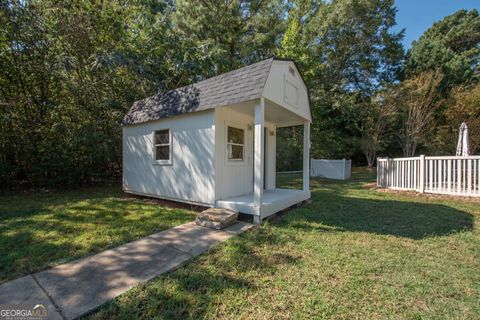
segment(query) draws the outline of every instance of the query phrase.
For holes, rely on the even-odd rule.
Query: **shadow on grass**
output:
[[[152,318],[175,319],[189,319],[222,318],[226,314],[252,307],[245,305],[256,299],[249,299],[263,290],[263,285],[268,286],[268,282],[257,281],[256,277],[261,278],[267,275],[274,275],[280,270],[302,262],[302,256],[295,256],[297,246],[301,247],[302,237],[299,231],[314,232],[363,232],[415,239],[423,239],[436,236],[445,236],[473,228],[473,215],[445,205],[398,201],[386,199],[369,199],[371,191],[363,190],[362,183],[371,180],[371,173],[367,172],[364,176],[348,182],[312,181],[314,187],[312,191],[313,202],[291,211],[272,222],[272,227],[263,227],[231,239],[223,246],[195,260],[172,273],[167,274],[136,288],[102,307],[100,311],[89,316],[95,319],[148,319]],[[354,198],[348,192],[361,190],[367,193],[365,198]],[[298,176],[294,181],[282,180],[284,186],[299,187]]]
[[[283,247],[293,240],[294,236],[281,234],[268,228],[260,228],[233,238],[219,248],[214,248],[207,254],[195,259],[185,266],[171,273],[163,275],[148,283],[136,287],[122,296],[106,304],[98,312],[85,317],[96,319],[150,319],[154,318],[171,319],[190,319],[223,318],[215,312],[222,312],[216,306],[223,304],[218,298],[224,294],[228,296],[234,292],[234,298],[237,302],[242,300],[252,292],[258,291],[258,281],[252,281],[252,277],[258,277],[265,273],[272,274],[284,266],[298,263],[300,258],[282,251]],[[266,245],[273,253],[265,255],[263,250],[259,249]]]
[[[472,214],[444,205],[437,204],[376,199],[369,199],[349,197],[340,192],[324,191],[312,191],[313,202],[289,214],[279,223],[291,227],[306,230],[366,232],[376,234],[389,235],[414,239],[420,239],[438,236],[447,236],[454,233],[473,229],[474,221]]]
[[[165,206],[148,200],[126,197],[116,188],[103,188],[76,192],[74,191],[0,198],[0,253],[0,283],[12,279],[87,255],[96,253],[159,231],[164,230],[193,219],[193,214],[185,209]]]

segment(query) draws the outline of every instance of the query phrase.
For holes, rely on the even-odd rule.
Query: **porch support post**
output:
[[[262,208],[261,209],[263,195],[264,177],[264,133],[265,111],[265,103],[264,98],[261,98],[259,102],[255,107],[255,115],[254,138],[254,205],[258,211],[259,218],[258,223],[261,220]]]
[[[305,120],[304,124],[304,128],[303,149],[303,190],[305,191],[309,191],[309,187],[310,167],[310,122]]]

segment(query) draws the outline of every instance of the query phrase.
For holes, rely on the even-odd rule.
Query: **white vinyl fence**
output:
[[[331,179],[342,180],[346,180],[350,178],[351,174],[351,160],[340,160],[318,159],[311,159],[311,176],[316,177],[321,177]]]
[[[382,188],[402,190],[412,190],[420,192],[469,196],[480,196],[480,156],[437,156],[427,157],[423,155],[419,157],[403,158],[379,158],[377,161],[377,185]]]

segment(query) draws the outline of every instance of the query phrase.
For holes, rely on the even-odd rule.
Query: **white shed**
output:
[[[257,223],[267,216],[310,198],[309,183],[309,157],[311,116],[308,90],[293,60],[271,58],[197,83],[135,102],[123,120],[123,188],[125,192],[212,207],[228,208],[252,215]],[[276,128],[297,125],[304,125],[303,190],[276,189]]]

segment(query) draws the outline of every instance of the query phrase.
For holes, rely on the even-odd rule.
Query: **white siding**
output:
[[[307,88],[293,62],[276,60],[273,63],[263,91],[262,96],[271,101],[272,101],[307,120],[312,121],[310,111]],[[289,70],[290,68],[293,69],[294,75]]]
[[[215,115],[214,111],[207,111],[188,114],[132,126],[123,127],[123,185],[125,191],[182,201],[214,205],[214,161]],[[161,129],[170,129],[172,138],[172,165],[156,165],[153,156],[153,131]]]
[[[254,116],[253,112],[256,101],[242,104],[232,107],[224,107],[215,109],[215,138],[216,144],[215,151],[216,155],[215,160],[216,181],[215,190],[215,200],[223,199],[246,194],[253,192],[253,130]],[[239,127],[245,129],[246,136],[245,145],[245,158],[243,162],[233,161],[228,161],[226,151],[226,129],[228,125]],[[267,140],[267,154],[266,158],[267,164],[267,170],[266,174],[267,188],[275,188],[275,177],[276,137],[275,126],[269,122],[264,125],[273,133],[273,137],[269,132],[266,136]]]

